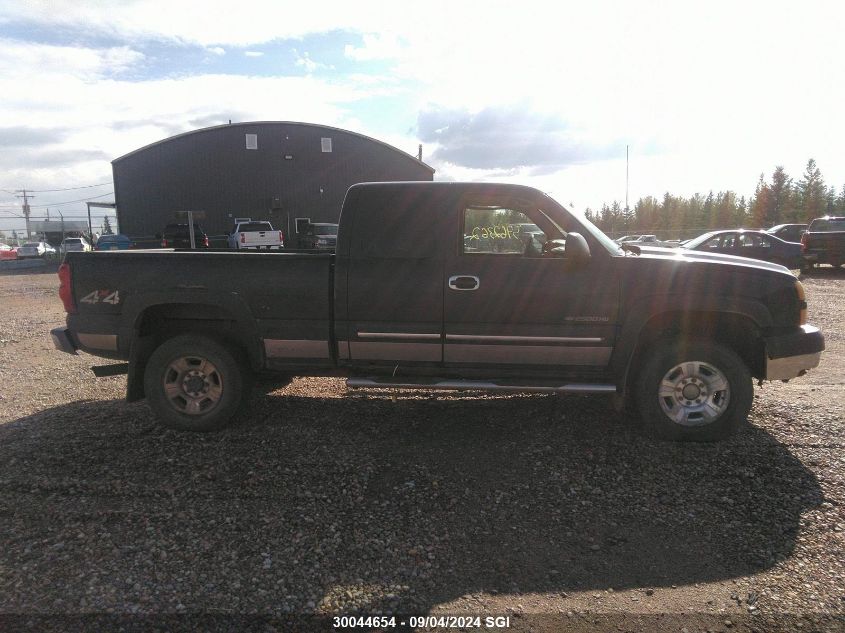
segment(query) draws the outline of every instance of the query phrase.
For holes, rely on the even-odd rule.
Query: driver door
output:
[[[582,266],[571,266],[566,259],[543,252],[543,242],[565,236],[558,226],[540,209],[525,201],[468,197],[461,202],[459,210],[462,235],[456,252],[446,258],[444,270],[444,363],[451,367],[496,365],[557,371],[566,367],[606,367],[612,353],[618,310],[618,282],[612,268],[598,253]]]

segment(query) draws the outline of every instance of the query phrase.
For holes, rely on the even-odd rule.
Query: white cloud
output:
[[[396,34],[386,33],[365,33],[363,36],[363,44],[359,47],[349,44],[345,45],[344,52],[345,56],[356,61],[367,61],[379,59],[396,59],[404,55],[403,46],[399,38]]]
[[[245,1],[227,12],[213,2],[172,2],[164,12],[157,0],[89,3],[42,1],[0,3],[0,22],[30,20],[59,32],[64,28],[113,37],[127,45],[102,51],[88,48],[42,47],[0,39],[0,94],[15,96],[0,106],[0,113],[21,125],[73,127],[101,142],[104,121],[173,121],[176,127],[227,112],[270,119],[300,119],[350,128],[382,139],[395,138],[414,153],[417,112],[435,108],[464,112],[471,116],[523,106],[530,118],[564,120],[574,146],[617,148],[621,158],[627,143],[632,149],[631,197],[668,191],[686,195],[709,187],[752,191],[758,174],[782,163],[797,178],[810,155],[816,158],[826,178],[835,183],[845,179],[845,161],[836,141],[845,137],[845,119],[838,113],[845,94],[839,78],[845,75],[845,62],[840,43],[845,4],[784,2],[634,3],[603,1],[585,3],[433,1],[415,10],[397,2],[323,3],[318,10],[274,2]],[[300,80],[210,76],[167,82],[105,82],[144,60],[137,50],[148,39],[190,43],[209,49],[243,48],[247,58],[261,54],[248,48],[283,38],[297,38],[323,32],[357,69],[340,83]],[[467,170],[453,153],[443,150],[437,177],[515,178],[575,191],[576,199],[592,206],[624,194],[624,170],[614,158],[569,168],[541,176],[531,169]],[[167,132],[160,123],[122,129],[105,151],[128,150]],[[381,96],[397,97],[410,102],[405,117],[392,111],[389,125],[380,118]],[[305,51],[295,62],[309,74],[326,67]],[[364,74],[374,60],[391,69],[382,76]],[[360,120],[379,121],[379,133],[366,130]],[[426,156],[434,158],[439,143],[426,140]],[[371,112],[349,112],[367,97]],[[531,134],[521,127],[506,134]],[[20,94],[23,77],[30,93]],[[184,103],[173,103],[172,89]],[[276,100],[262,97],[267,88]]]
[[[304,68],[309,74],[317,70],[333,70],[334,66],[321,63],[311,59],[309,51],[304,51],[301,55],[295,48],[291,51],[294,53],[296,66]]]
[[[347,82],[325,82],[306,77],[259,78],[229,75],[209,75],[136,82],[109,78],[38,73],[34,66],[20,69],[29,73],[25,93],[21,94],[19,78],[0,74],[0,95],[17,94],[17,99],[0,99],[0,120],[14,121],[16,128],[5,130],[6,138],[26,147],[16,149],[2,165],[3,183],[15,188],[25,186],[35,189],[105,182],[111,181],[111,160],[148,144],[179,133],[233,120],[290,120],[332,125],[342,128],[358,127],[359,123],[348,114],[348,105],[366,97],[368,93]],[[85,205],[69,205],[69,209],[83,210]],[[60,199],[45,197],[44,202]]]
[[[0,38],[0,75],[5,79],[26,79],[29,85],[33,73],[40,75],[77,77],[90,80],[121,73],[144,59],[144,55],[126,46],[97,49],[92,48],[35,44]]]
[[[223,56],[226,54],[226,50],[221,47],[218,46],[214,47],[210,47],[206,49],[208,52],[213,54],[217,56]]]
[[[244,52],[245,57],[252,57],[254,58],[261,57],[265,54],[263,52],[259,51],[258,51],[249,50]]]

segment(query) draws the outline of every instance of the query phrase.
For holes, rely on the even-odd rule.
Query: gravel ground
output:
[[[260,620],[262,630],[286,630],[295,625],[285,614],[413,613],[510,616],[510,630],[630,631],[845,630],[845,454],[842,449],[845,426],[845,275],[825,267],[805,280],[812,322],[825,331],[828,349],[819,368],[798,380],[756,388],[750,426],[731,441],[713,445],[678,445],[645,439],[601,397],[384,391],[348,392],[340,379],[298,379],[282,390],[256,395],[237,424],[215,435],[180,434],[157,427],[145,403],[123,403],[124,377],[95,379],[88,368],[106,361],[87,356],[72,357],[53,350],[47,331],[64,322],[55,273],[0,274],[0,628],[63,629],[121,626],[242,630]]]

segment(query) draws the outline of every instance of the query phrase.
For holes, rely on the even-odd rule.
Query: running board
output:
[[[452,390],[475,390],[521,392],[570,393],[616,393],[616,386],[611,384],[570,383],[565,384],[549,383],[545,384],[527,383],[526,384],[463,380],[425,381],[395,382],[388,379],[368,378],[348,378],[345,385],[349,388],[388,388],[411,389]]]

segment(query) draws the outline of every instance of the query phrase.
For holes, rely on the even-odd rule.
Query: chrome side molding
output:
[[[419,380],[392,381],[388,379],[370,378],[356,378],[347,378],[346,384],[348,388],[358,389],[375,388],[421,389],[442,390],[474,390],[520,392],[561,393],[617,393],[616,385],[610,384],[576,383],[554,384],[523,384],[504,382],[460,380],[437,380],[433,381]]]

